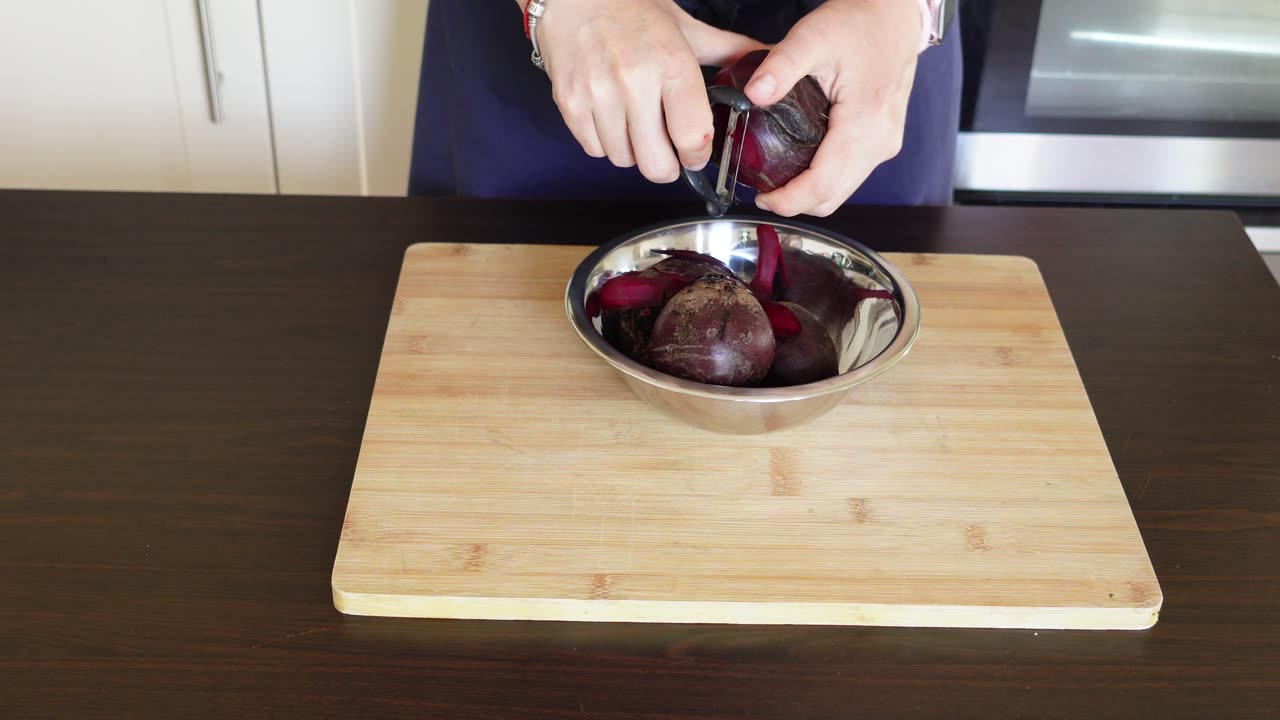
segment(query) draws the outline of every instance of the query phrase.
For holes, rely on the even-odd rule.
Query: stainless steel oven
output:
[[[960,201],[1106,203],[1153,205],[1204,205],[1237,209],[1248,224],[1280,226],[1280,0],[962,0],[960,7],[966,58],[965,96],[957,166],[957,196]],[[1280,231],[1253,233],[1261,248],[1280,251]]]

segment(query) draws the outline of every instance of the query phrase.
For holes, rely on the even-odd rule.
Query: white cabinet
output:
[[[42,0],[38,2],[0,2],[0,187],[19,188],[270,193],[277,192],[257,3],[253,0],[209,0],[204,4],[214,51],[209,55],[220,84],[223,114],[219,122],[213,122],[199,4],[193,0]]]
[[[404,195],[407,190],[428,0],[260,0],[271,101],[280,192],[290,194]],[[512,4],[512,12],[518,22],[518,11]]]
[[[406,193],[428,0],[0,0],[0,188],[357,195],[402,195]],[[207,77],[217,77],[222,113],[215,122]],[[205,33],[213,41],[206,54]]]

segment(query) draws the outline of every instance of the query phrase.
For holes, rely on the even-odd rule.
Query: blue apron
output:
[[[473,197],[662,201],[696,201],[696,197],[683,180],[668,184],[651,183],[635,168],[617,168],[606,159],[587,156],[567,129],[552,96],[549,78],[529,62],[530,45],[524,36],[520,11],[511,0],[431,0],[427,25],[409,184],[411,195],[460,195]],[[962,67],[957,19],[944,43],[921,54],[909,103],[902,152],[877,168],[848,202],[861,204],[942,205],[951,203],[955,146],[959,120]],[[680,0],[681,5],[699,20],[772,44],[780,41],[792,24],[823,0]]]

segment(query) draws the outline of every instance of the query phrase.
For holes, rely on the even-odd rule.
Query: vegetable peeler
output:
[[[682,175],[686,182],[705,202],[708,216],[723,217],[736,201],[737,180],[740,167],[745,130],[754,106],[740,89],[727,86],[713,86],[708,88],[708,95],[712,106],[725,105],[730,109],[723,144],[718,153],[718,161],[713,153],[713,159],[719,170],[714,186],[709,178],[705,168],[701,171],[694,171],[687,168],[682,168]],[[738,132],[740,126],[743,132]]]

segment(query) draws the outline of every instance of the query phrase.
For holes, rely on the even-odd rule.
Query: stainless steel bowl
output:
[[[770,221],[781,237],[791,285],[805,296],[796,300],[817,315],[831,333],[839,351],[839,375],[819,382],[780,388],[736,388],[693,382],[656,371],[628,358],[603,338],[599,319],[588,318],[584,301],[600,284],[618,273],[645,268],[664,258],[655,250],[688,249],[715,256],[744,278],[750,278],[757,257],[756,228],[760,219],[728,217],[682,221],[643,229],[609,241],[585,258],[571,277],[566,292],[566,313],[582,341],[615,369],[636,395],[668,416],[710,431],[740,434],[764,433],[793,427],[814,420],[839,404],[859,385],[883,373],[905,356],[919,332],[921,314],[916,296],[907,280],[894,266],[863,245],[820,228],[789,221]]]

